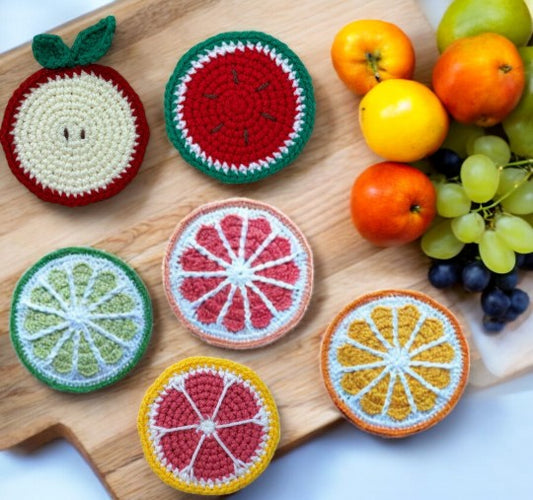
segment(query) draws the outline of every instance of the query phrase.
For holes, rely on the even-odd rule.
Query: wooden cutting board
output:
[[[426,280],[427,262],[415,244],[400,248],[377,249],[361,239],[351,225],[349,213],[349,191],[355,177],[363,168],[379,160],[365,146],[357,125],[357,100],[337,78],[330,63],[329,50],[334,35],[345,23],[358,18],[380,18],[401,25],[415,44],[417,59],[417,79],[427,83],[437,53],[433,32],[414,0],[389,1],[255,0],[240,2],[233,0],[128,0],[114,4],[54,31],[71,43],[77,32],[108,14],[117,16],[117,30],[111,51],[100,62],[118,70],[142,97],[151,129],[151,137],[142,169],[136,179],[119,196],[92,206],[71,209],[41,202],[17,182],[0,155],[0,244],[2,260],[0,302],[0,448],[5,449],[24,442],[42,442],[57,436],[65,436],[84,454],[113,496],[120,499],[182,498],[158,480],[144,461],[135,427],[136,413],[145,390],[166,366],[188,355],[224,356],[249,365],[261,375],[273,391],[281,412],[282,436],[280,450],[286,450],[341,418],[324,391],[317,362],[320,336],[328,322],[341,307],[360,294],[379,288],[408,287],[428,292],[453,308],[453,298],[431,289]],[[161,281],[161,264],[166,241],[178,221],[201,203],[233,196],[245,196],[272,203],[291,216],[307,236],[315,254],[316,278],[312,303],[302,323],[288,336],[270,347],[248,352],[227,351],[207,346],[188,333],[176,320],[166,302]],[[254,185],[224,186],[186,165],[166,138],[162,105],[164,87],[179,57],[192,45],[223,30],[262,30],[284,40],[302,59],[313,77],[317,101],[317,119],[312,139],[296,162],[285,170]],[[71,395],[54,392],[31,377],[18,362],[9,342],[7,327],[12,288],[23,271],[45,253],[67,245],[90,245],[118,254],[139,272],[151,292],[155,314],[153,339],[144,358],[130,376],[110,388],[86,395]],[[4,109],[8,98],[21,81],[39,68],[27,44],[0,57],[0,109]]]

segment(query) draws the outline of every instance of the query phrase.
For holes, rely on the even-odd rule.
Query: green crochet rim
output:
[[[172,143],[186,162],[207,175],[227,184],[240,184],[256,182],[277,172],[293,162],[301,152],[311,136],[315,121],[316,105],[311,77],[301,60],[288,46],[279,40],[265,33],[256,31],[243,31],[241,32],[227,32],[211,37],[189,49],[179,60],[166,86],[164,101],[164,110],[167,134]],[[218,171],[189,150],[179,131],[174,125],[174,110],[176,106],[175,90],[181,79],[190,68],[192,62],[198,58],[203,51],[208,51],[224,42],[240,42],[260,42],[268,45],[284,56],[293,66],[298,78],[305,100],[306,109],[302,129],[298,137],[294,139],[294,144],[290,147],[289,152],[268,167],[249,174]]]
[[[91,392],[108,386],[125,377],[136,365],[146,350],[151,336],[153,321],[153,315],[151,301],[147,288],[136,272],[124,262],[114,255],[104,251],[88,247],[65,247],[45,255],[25,272],[16,284],[12,299],[10,318],[10,339],[19,360],[34,377],[52,388],[62,392],[81,393]],[[26,356],[20,340],[16,324],[17,306],[25,284],[31,279],[33,275],[49,262],[61,257],[74,254],[90,255],[107,259],[120,268],[132,281],[142,298],[145,321],[145,326],[142,336],[142,340],[133,358],[127,363],[122,368],[117,374],[101,382],[84,386],[73,386],[61,383],[37,370],[30,357]]]

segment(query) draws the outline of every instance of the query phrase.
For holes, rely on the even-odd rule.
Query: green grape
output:
[[[515,186],[521,182],[527,174],[525,170],[518,168],[512,168],[508,167],[503,169],[500,174],[500,178],[499,183],[497,190],[497,195],[503,195],[509,192],[515,188]]]
[[[491,159],[484,155],[480,154],[475,154],[467,158],[462,164],[460,175],[461,181],[466,192],[472,201],[479,203],[483,203],[491,200],[495,193],[499,183],[499,170]]]
[[[505,140],[500,137],[493,135],[487,135],[475,139],[472,144],[472,148],[473,154],[483,154],[487,156],[498,166],[506,165],[510,161],[511,153],[509,146]]]
[[[533,229],[530,224],[520,217],[505,214],[496,218],[495,225],[495,231],[502,241],[516,252],[523,253],[528,253],[533,252]]]
[[[533,212],[533,181],[531,180],[526,182],[519,187],[509,196],[502,200],[501,204],[504,210],[507,212],[518,215],[526,215]]]
[[[469,140],[478,138],[484,135],[484,129],[473,125],[466,125],[455,121],[451,121],[448,133],[441,147],[450,149],[454,151],[463,158],[467,156],[467,144]]]
[[[515,252],[508,246],[494,230],[486,230],[481,237],[479,244],[479,253],[483,262],[488,269],[496,273],[505,273],[509,272],[514,268],[516,260]]]
[[[438,214],[444,217],[451,218],[458,217],[467,213],[470,211],[471,203],[470,199],[461,185],[454,183],[444,183],[439,186],[437,190],[437,200],[436,205]]]
[[[482,216],[476,212],[471,212],[451,220],[451,228],[456,238],[463,243],[478,243],[485,230],[485,222]]]
[[[421,248],[425,254],[432,258],[441,259],[449,259],[459,254],[464,246],[454,235],[451,229],[451,222],[448,218],[431,227],[422,237],[421,242]]]

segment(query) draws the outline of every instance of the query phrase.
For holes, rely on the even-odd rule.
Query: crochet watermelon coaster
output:
[[[356,300],[339,313],[326,330],[321,346],[321,369],[328,393],[336,405],[348,419],[363,430],[386,437],[403,437],[426,429],[442,420],[453,408],[463,393],[469,370],[469,351],[459,323],[449,310],[424,294],[403,290],[388,290],[368,294]]]
[[[226,183],[247,183],[257,181],[278,171],[293,161],[300,153],[310,137],[314,124],[315,104],[311,79],[304,65],[293,51],[280,41],[264,33],[250,31],[219,34],[191,48],[179,61],[167,85],[164,104],[167,132],[171,141],[186,161],[204,173]]]
[[[87,392],[107,386],[124,377],[137,363],[147,347],[152,327],[152,315],[151,302],[146,288],[136,273],[117,257],[99,250],[88,248],[71,247],[58,250],[47,255],[26,271],[17,284],[12,299],[10,326],[12,344],[20,360],[35,377],[57,390],[71,392]]]
[[[176,316],[194,333],[207,342],[218,346],[239,349],[257,347],[273,342],[294,327],[302,317],[310,299],[313,277],[313,261],[311,251],[304,236],[291,220],[272,206],[246,199],[231,199],[204,205],[185,217],[177,227],[169,242],[163,266],[164,285],[168,300]]]
[[[136,175],[144,156],[149,134],[143,106],[137,95],[123,77],[111,67],[92,64],[106,53],[111,43],[115,28],[115,17],[108,17],[79,33],[72,47],[68,48],[58,36],[45,34],[34,37],[32,48],[35,58],[44,67],[25,80],[14,93],[7,104],[0,132],[0,139],[10,168],[19,181],[40,198],[46,201],[72,206],[84,205],[111,197],[123,189]]]
[[[165,483],[184,492],[207,495],[229,494],[245,487],[259,476],[268,465],[278,444],[280,433],[279,416],[271,393],[256,373],[247,367],[229,360],[206,357],[191,357],[172,365],[161,374],[145,394],[138,415],[138,430],[146,459],[151,468]]]

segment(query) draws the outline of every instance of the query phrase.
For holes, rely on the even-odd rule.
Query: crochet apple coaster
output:
[[[177,227],[168,244],[163,266],[163,279],[168,300],[176,316],[194,333],[207,342],[223,347],[239,349],[257,347],[273,342],[294,327],[302,317],[310,299],[313,277],[313,261],[311,251],[304,236],[291,220],[272,206],[246,199],[231,199],[204,205],[185,217]]]
[[[269,390],[256,373],[247,367],[229,360],[205,357],[192,357],[183,360],[166,369],[147,391],[138,413],[138,430],[146,460],[151,468],[165,483],[184,492],[207,495],[223,495],[242,489],[258,477],[268,465],[278,444],[280,433],[279,417],[274,400]]]
[[[166,87],[165,100],[165,115],[167,132],[171,141],[186,161],[206,174],[226,183],[245,183],[257,181],[278,171],[293,161],[300,153],[311,135],[315,114],[315,104],[311,79],[302,62],[292,50],[280,41],[264,33],[250,31],[219,34],[191,48],[179,61]]]
[[[108,51],[115,29],[115,17],[108,17],[79,33],[72,47],[68,48],[58,35],[36,35],[32,46],[35,58],[44,67],[25,80],[14,93],[7,104],[0,133],[0,137],[10,169],[21,183],[43,200],[70,206],[84,205],[111,197],[123,189],[137,173],[143,159],[149,136],[149,131],[142,103],[127,81],[114,69],[93,63]]]
[[[443,419],[453,408],[462,395],[469,373],[469,355],[468,346],[458,322],[449,310],[424,294],[405,290],[386,290],[365,295],[346,307],[327,328],[321,347],[321,369],[328,393],[336,405],[348,419],[363,430],[386,437],[402,437],[425,430]]]
[[[11,340],[17,355],[21,361],[36,378],[57,390],[71,392],[87,392],[107,386],[122,378],[136,365],[146,348],[150,338],[152,326],[152,313],[151,302],[146,288],[134,270],[115,256],[92,248],[70,247],[55,251],[47,255],[26,271],[17,284],[12,299],[10,327]]]

